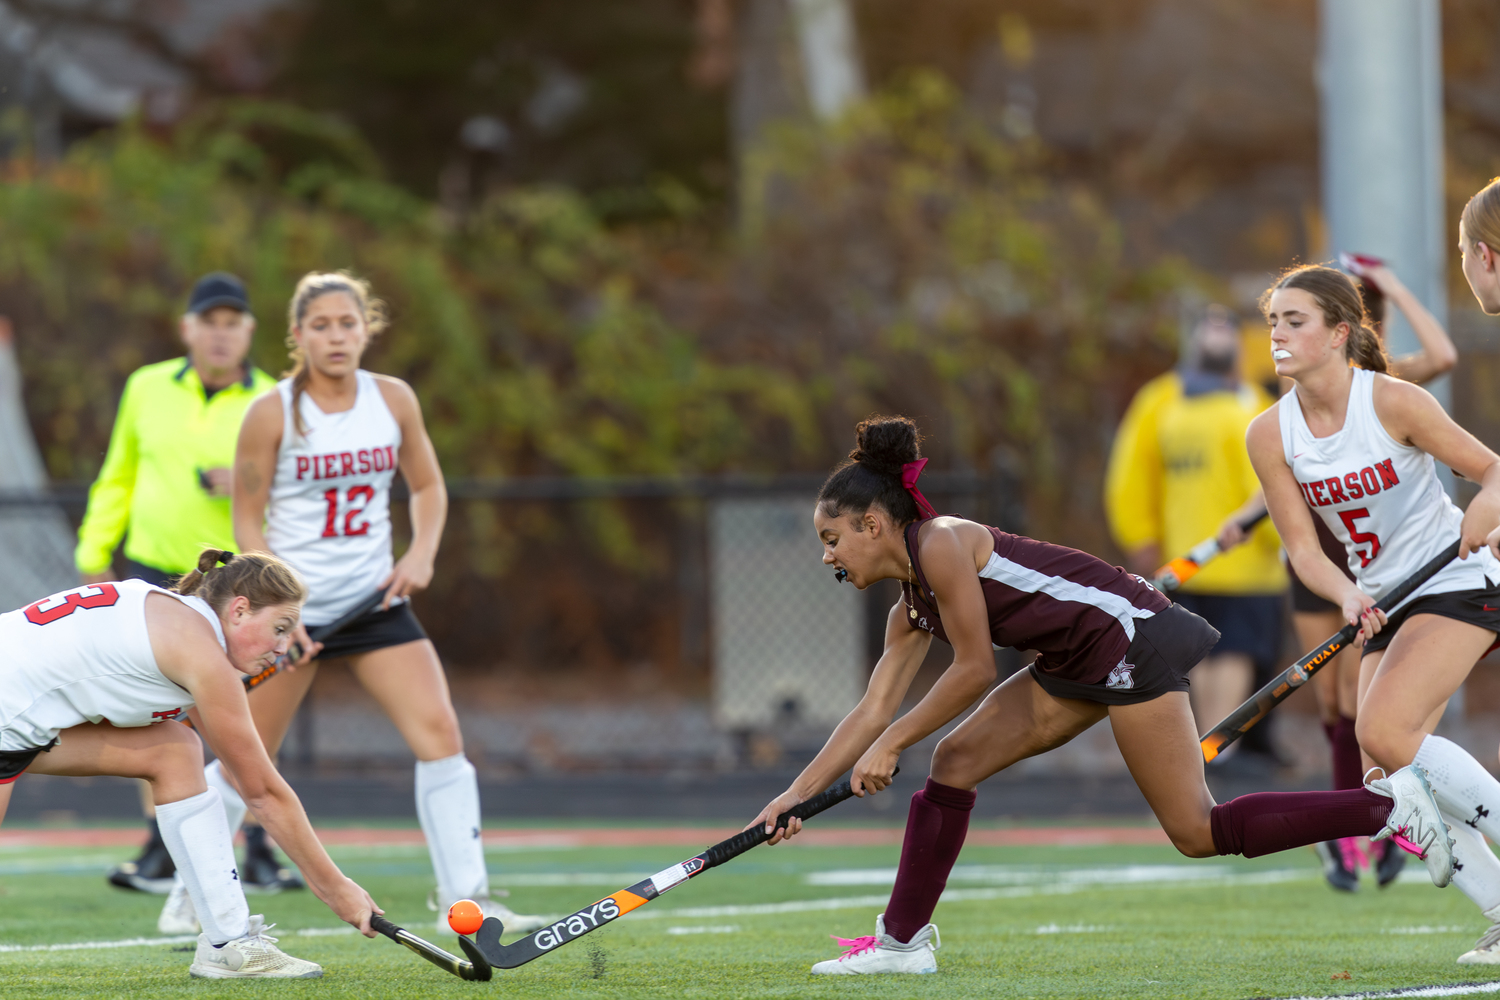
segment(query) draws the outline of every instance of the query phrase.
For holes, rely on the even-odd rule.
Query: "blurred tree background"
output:
[[[31,418],[53,477],[86,482],[98,469],[124,377],[138,365],[179,354],[174,323],[194,277],[224,267],[247,278],[260,324],[254,358],[272,373],[284,368],[284,303],[303,271],[346,267],[371,278],[395,318],[367,364],[413,383],[449,476],[821,472],[849,448],[853,422],[873,411],[903,412],[921,421],[936,469],[1010,469],[1023,485],[1030,533],[1111,556],[1099,502],[1103,461],[1117,418],[1139,384],[1172,364],[1184,299],[1215,295],[1242,307],[1271,270],[1318,252],[1313,0],[1198,5],[1184,0],[950,0],[933,6],[853,0],[864,92],[831,120],[809,110],[787,0],[659,0],[461,5],[451,0],[312,0],[292,6],[266,0],[264,14],[174,65],[188,83],[178,104],[145,98],[122,123],[71,127],[79,139],[56,151],[37,138],[36,108],[12,107],[4,121],[0,224],[0,309],[15,319]],[[458,504],[424,617],[457,663],[680,664],[683,608],[668,599],[680,537],[658,503]],[[1495,171],[1500,141],[1496,46],[1465,45],[1450,72],[1453,191]],[[1445,33],[1500,40],[1494,12],[1478,0],[1446,3]],[[462,638],[462,617],[488,615],[486,635]],[[785,68],[767,90],[764,66]]]

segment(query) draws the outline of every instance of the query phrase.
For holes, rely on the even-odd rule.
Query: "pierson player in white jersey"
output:
[[[1500,457],[1458,426],[1424,389],[1384,374],[1388,364],[1379,340],[1366,323],[1359,292],[1347,275],[1313,264],[1283,274],[1263,299],[1277,373],[1294,380],[1294,388],[1250,425],[1247,443],[1275,523],[1298,574],[1310,589],[1340,606],[1345,621],[1362,625],[1363,644],[1356,734],[1372,764],[1389,772],[1413,765],[1426,773],[1455,843],[1455,883],[1496,924],[1500,924],[1500,865],[1480,834],[1500,842],[1500,782],[1458,745],[1430,734],[1447,701],[1500,634]],[[1461,555],[1387,617],[1372,605],[1390,589],[1461,537]],[[1481,486],[1463,513],[1448,498],[1436,476],[1434,459]],[[1352,582],[1322,551],[1313,528],[1318,516],[1344,547]],[[1491,934],[1458,960],[1462,963],[1500,963],[1500,934]]]
[[[363,889],[340,873],[317,840],[299,800],[272,765],[250,715],[241,674],[258,672],[286,650],[307,591],[285,563],[264,554],[240,556],[209,549],[173,593],[138,580],[94,584],[62,592],[0,617],[0,646],[6,650],[0,676],[0,817],[22,772],[73,776],[112,775],[141,778],[150,784],[162,837],[203,923],[189,974],[199,978],[318,978],[322,968],[280,952],[260,915],[251,916],[236,872],[230,832],[218,792],[205,786],[201,740],[178,720],[189,718],[229,771],[267,829],[300,868],[313,892],[343,919],[371,937],[370,914],[381,912]]]
[[[464,755],[461,733],[439,656],[406,602],[408,595],[429,586],[448,503],[442,475],[413,390],[402,381],[359,369],[363,349],[383,325],[382,310],[363,281],[343,272],[308,274],[299,282],[288,309],[294,367],[290,376],[251,406],[241,430],[234,467],[233,517],[237,540],[244,550],[268,549],[287,561],[306,580],[310,595],[302,616],[306,625],[330,624],[378,588],[387,592],[386,602],[319,646],[298,633],[312,659],[258,687],[250,698],[251,710],[268,752],[275,754],[322,661],[345,657],[356,678],[383,708],[416,756],[415,804],[437,876],[438,928],[446,931],[446,908],[458,899],[471,898],[513,930],[535,929],[542,919],[514,913],[491,897],[480,832],[481,816],[476,770]],[[399,561],[392,560],[389,490],[398,468],[410,487],[411,545]],[[244,805],[212,765],[207,774],[224,796],[232,828],[244,816]],[[162,927],[192,920],[188,897],[174,891],[163,912]]]

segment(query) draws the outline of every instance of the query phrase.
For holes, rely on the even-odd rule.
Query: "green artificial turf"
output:
[[[283,949],[326,966],[325,979],[308,982],[203,982],[188,979],[186,944],[46,951],[0,951],[0,997],[130,998],[227,995],[387,998],[497,995],[507,997],[1247,997],[1331,994],[1500,978],[1500,972],[1453,963],[1486,925],[1462,894],[1409,880],[1378,893],[1369,882],[1357,896],[1336,894],[1322,883],[1310,850],[1257,860],[1190,861],[1158,847],[971,848],[960,858],[961,872],[935,916],[943,936],[938,975],[921,977],[810,977],[808,966],[839,953],[829,936],[871,934],[878,904],[857,902],[820,911],[797,908],[808,901],[882,898],[889,888],[846,875],[827,885],[829,872],[893,867],[899,849],[792,846],[757,850],[693,880],[630,916],[488,984],[462,983],[386,940],[332,934],[301,936],[296,931],[336,929],[337,920],[307,892],[251,897],[252,910],[276,922]],[[121,851],[48,849],[0,849],[0,948],[153,937],[161,899],[107,888],[101,875]],[[495,886],[514,882],[510,906],[524,912],[567,913],[691,853],[672,848],[502,850],[488,855]],[[368,888],[395,921],[456,952],[453,935],[437,933],[424,901],[432,880],[424,850],[408,846],[334,849],[344,871]],[[715,908],[792,903],[792,912],[714,912]]]

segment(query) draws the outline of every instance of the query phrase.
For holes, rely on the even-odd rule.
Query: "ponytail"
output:
[[[847,460],[833,472],[820,490],[817,504],[827,517],[849,516],[856,531],[863,530],[857,520],[873,506],[881,508],[901,527],[924,516],[914,496],[903,484],[903,467],[920,459],[920,435],[914,422],[904,417],[873,416],[857,424],[856,447],[850,452]]]
[[[1260,298],[1262,313],[1268,313],[1271,295],[1282,289],[1301,289],[1311,294],[1324,316],[1325,325],[1331,329],[1341,324],[1347,325],[1349,332],[1344,348],[1345,359],[1361,368],[1382,373],[1390,373],[1390,364],[1383,343],[1370,324],[1359,288],[1351,278],[1340,271],[1320,265],[1307,265],[1287,270]]]
[[[288,564],[271,554],[260,552],[238,555],[229,551],[209,548],[201,552],[195,569],[180,578],[173,589],[175,593],[200,597],[222,616],[229,603],[238,595],[248,599],[252,613],[273,605],[301,605],[307,598],[306,585]]]

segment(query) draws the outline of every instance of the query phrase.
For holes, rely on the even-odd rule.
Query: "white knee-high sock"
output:
[[[1463,749],[1445,738],[1428,735],[1422,743],[1412,763],[1425,771],[1435,797],[1442,811],[1489,837],[1491,841],[1500,842],[1500,783],[1482,765]]]
[[[247,934],[249,929],[248,905],[236,870],[230,834],[218,792],[211,788],[203,793],[180,801],[157,806],[157,819],[162,837],[192,901],[204,933],[212,944],[218,946]]]
[[[445,759],[417,762],[415,788],[418,818],[427,841],[438,884],[439,901],[444,909],[458,899],[488,896],[489,887],[480,832],[480,807],[476,770],[462,753]]]
[[[1464,821],[1451,816],[1444,810],[1443,815],[1453,841],[1456,866],[1452,883],[1493,920],[1500,920],[1500,859],[1496,857],[1480,833]]]
[[[223,774],[220,761],[216,759],[205,767],[204,774],[208,787],[217,790],[223,803],[229,830],[232,838],[243,823],[248,810],[246,804]]]

